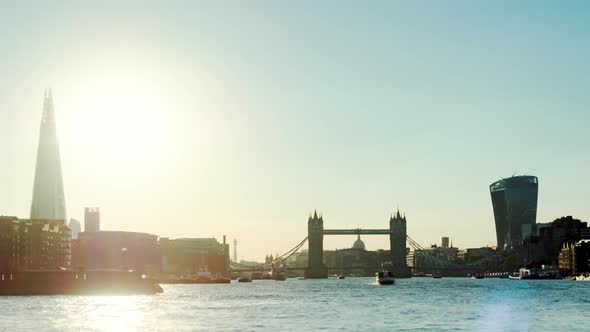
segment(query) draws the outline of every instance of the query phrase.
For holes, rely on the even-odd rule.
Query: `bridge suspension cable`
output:
[[[288,251],[281,255],[276,257],[271,261],[256,265],[248,265],[242,264],[235,262],[230,262],[230,267],[237,269],[235,270],[244,269],[262,269],[267,268],[277,263],[282,263],[294,254],[304,245],[308,238],[309,237],[305,237],[304,239]]]
[[[434,254],[430,252],[425,248],[423,247],[410,237],[406,236],[407,241],[414,250],[414,255],[419,255],[434,262],[439,267],[457,267],[458,265],[457,263],[448,261],[449,260],[444,260]]]

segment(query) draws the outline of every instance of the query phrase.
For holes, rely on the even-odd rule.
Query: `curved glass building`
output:
[[[514,176],[496,182],[490,185],[490,191],[494,213],[497,239],[497,245],[499,249],[511,248],[522,244],[522,241],[534,232],[536,221],[538,193],[538,178],[534,176]]]

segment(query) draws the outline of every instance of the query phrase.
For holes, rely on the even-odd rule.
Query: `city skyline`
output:
[[[389,5],[388,10],[407,14],[409,18],[390,23],[377,14],[337,8],[338,18],[315,18],[313,12],[331,10],[328,5],[313,7],[308,2],[295,12],[285,13],[281,7],[267,6],[267,14],[287,15],[280,32],[268,31],[258,12],[217,7],[200,8],[229,15],[237,28],[223,27],[208,19],[197,26],[211,35],[183,26],[183,20],[196,18],[170,7],[154,22],[159,7],[142,8],[143,18],[132,16],[128,23],[114,16],[109,29],[82,7],[61,8],[58,15],[40,14],[39,24],[55,24],[50,30],[34,31],[24,29],[29,21],[26,5],[9,8],[23,23],[11,18],[0,22],[0,34],[10,31],[31,37],[21,45],[12,37],[0,50],[13,50],[3,64],[9,74],[0,79],[0,123],[6,135],[0,146],[8,160],[0,168],[7,189],[1,195],[0,215],[29,216],[43,89],[53,87],[68,215],[81,221],[86,206],[101,207],[101,229],[147,232],[167,237],[240,237],[240,258],[257,259],[292,246],[305,236],[307,215],[315,209],[322,212],[328,228],[382,228],[398,206],[408,214],[408,234],[423,245],[437,242],[441,236],[450,236],[458,247],[475,247],[495,244],[494,216],[487,185],[516,172],[539,176],[538,222],[546,222],[565,215],[590,220],[585,201],[590,192],[584,185],[590,178],[579,166],[590,162],[587,152],[590,147],[583,124],[590,120],[586,107],[590,99],[580,87],[590,84],[585,74],[588,47],[581,44],[589,24],[585,13],[552,13],[553,8],[535,9],[528,23],[486,17],[489,26],[502,21],[508,35],[481,27],[470,34],[463,31],[485,11],[506,14],[507,9],[481,4],[464,7],[467,15],[446,12],[446,18],[413,6]],[[354,242],[354,236],[324,241],[327,248],[344,248]],[[332,31],[330,24],[344,19],[354,25],[355,31]],[[388,248],[387,239],[364,239],[368,249]],[[459,54],[480,58],[479,64],[456,62]],[[375,63],[357,61],[366,55],[358,49],[371,49]],[[501,74],[518,67],[522,74],[508,78]],[[36,75],[17,75],[29,63]],[[203,49],[186,46],[187,39],[201,42]],[[557,21],[550,30],[542,25],[549,17]],[[56,53],[61,46],[69,53],[63,60]],[[266,43],[275,47],[272,55],[264,53]],[[543,34],[543,43],[528,42]],[[315,30],[299,26],[302,21],[310,24]],[[512,11],[532,10],[514,5]],[[131,47],[124,43],[130,38],[137,42]],[[282,76],[281,86],[273,83]],[[559,96],[549,93],[559,88]],[[515,53],[520,57],[504,58]]]

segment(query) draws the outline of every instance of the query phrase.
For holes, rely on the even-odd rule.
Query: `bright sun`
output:
[[[96,86],[78,97],[78,102],[73,114],[73,134],[77,146],[85,151],[87,156],[89,151],[95,160],[104,167],[112,166],[118,169],[138,169],[147,164],[156,161],[154,155],[158,150],[165,149],[170,132],[167,128],[166,103],[162,95],[135,82],[115,78],[107,82],[97,82]]]

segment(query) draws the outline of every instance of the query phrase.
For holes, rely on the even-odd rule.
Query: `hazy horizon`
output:
[[[229,243],[238,238],[238,258],[251,260],[288,250],[307,235],[307,216],[316,209],[323,214],[326,228],[387,228],[390,214],[398,209],[408,217],[408,235],[426,247],[448,235],[459,248],[496,245],[492,208],[488,185],[516,173],[539,176],[538,223],[569,215],[589,222],[590,176],[583,166],[590,163],[587,125],[590,120],[589,61],[590,5],[584,2],[461,2],[452,7],[435,1],[409,5],[390,1],[365,4],[302,1],[296,3],[256,2],[237,5],[230,2],[177,2],[86,5],[49,2],[2,5],[0,28],[2,60],[0,82],[0,148],[5,160],[0,165],[0,178],[5,188],[0,194],[0,214],[29,218],[44,89],[53,88],[68,218],[83,220],[85,206],[101,207],[101,229],[146,232],[165,237],[228,237]],[[330,236],[325,238],[326,249],[350,247],[356,236]],[[388,236],[362,236],[369,250],[389,247]]]

